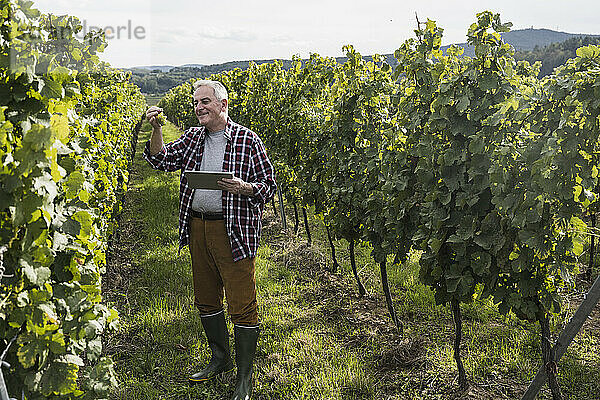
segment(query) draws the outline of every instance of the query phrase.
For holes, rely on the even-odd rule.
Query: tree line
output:
[[[238,68],[244,70],[249,68],[250,63],[260,64],[277,62],[274,60],[262,60],[260,61],[233,61],[221,64],[207,65],[200,67],[174,67],[167,71],[162,71],[158,69],[152,70],[137,68],[130,68],[132,82],[138,86],[143,93],[158,95],[163,94],[190,79],[204,78],[209,76]],[[563,42],[549,44],[541,47],[537,45],[532,51],[517,51],[514,56],[516,60],[526,60],[532,64],[537,61],[541,62],[540,77],[546,76],[552,73],[554,69],[562,65],[569,59],[575,57],[577,48],[584,46],[600,44],[600,38],[596,37],[582,36],[568,39]],[[387,54],[382,57],[392,67],[396,67],[396,60],[392,54]],[[286,71],[294,64],[291,60],[278,60]],[[347,62],[347,57],[336,57],[337,62],[341,64]],[[373,56],[364,56],[366,61],[373,61]]]

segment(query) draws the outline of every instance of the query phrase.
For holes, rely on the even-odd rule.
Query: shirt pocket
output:
[[[249,181],[250,177],[251,163],[250,154],[246,152],[235,152],[232,157],[234,161],[234,174],[243,180],[247,182]]]

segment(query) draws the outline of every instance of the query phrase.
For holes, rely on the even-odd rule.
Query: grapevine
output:
[[[0,92],[11,94],[3,97],[0,106],[0,199],[0,246],[3,250],[4,274],[0,294],[4,300],[0,309],[0,331],[3,338],[18,337],[5,356],[11,368],[3,371],[9,393],[30,399],[89,398],[105,398],[116,382],[111,359],[102,354],[102,335],[107,330],[116,328],[117,312],[103,304],[100,289],[108,239],[116,228],[115,217],[120,211],[120,198],[126,189],[129,163],[132,153],[132,131],[139,121],[145,105],[142,94],[128,80],[128,74],[115,70],[100,62],[96,54],[106,46],[102,36],[97,32],[89,33],[82,42],[74,36],[83,28],[77,18],[46,15],[32,8],[30,1],[4,0],[2,4],[0,68]]]

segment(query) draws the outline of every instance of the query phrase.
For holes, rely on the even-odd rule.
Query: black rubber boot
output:
[[[236,385],[232,400],[250,400],[252,392],[252,366],[256,348],[259,331],[259,327],[244,327],[234,326],[237,372]]]
[[[202,324],[212,353],[210,361],[206,368],[194,374],[189,377],[189,384],[195,384],[209,380],[222,373],[232,371],[234,367],[230,354],[229,338],[224,313],[224,311],[216,315],[207,317],[201,317]]]

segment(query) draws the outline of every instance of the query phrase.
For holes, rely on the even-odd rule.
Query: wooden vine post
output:
[[[591,282],[594,265],[595,241],[595,240],[596,214],[593,210],[590,214],[591,225],[592,229],[592,235],[590,235],[590,243],[589,258],[588,269],[585,274],[585,278]]]
[[[460,356],[460,345],[462,338],[462,319],[460,307],[460,302],[457,300],[452,300],[451,303],[452,307],[452,311],[455,328],[454,353],[454,358],[457,365],[458,373],[458,379],[459,387],[462,391],[468,387],[468,383],[464,366],[462,360]]]
[[[382,280],[382,284],[387,306],[388,307],[388,311],[392,320],[398,329],[401,334],[403,331],[403,325],[397,316],[397,315],[393,306],[392,298],[389,286],[388,278],[387,273],[387,260],[380,261],[380,271]]]
[[[307,212],[305,207],[302,208],[304,222],[305,228],[307,235],[307,246],[309,246],[309,248],[312,244],[311,232],[310,231],[308,221]]]
[[[558,371],[558,366],[555,357],[555,353],[551,343],[551,335],[548,314],[540,312],[538,318],[538,322],[540,323],[541,333],[541,343],[543,366],[548,381],[548,385],[551,390],[553,400],[562,400],[562,395],[557,377]]]
[[[569,345],[581,329],[584,323],[600,300],[600,275],[595,281],[593,285],[584,298],[584,300],[574,315],[564,328],[552,349],[554,353],[554,362],[557,363],[564,354]],[[546,365],[542,365],[539,369],[534,379],[530,384],[527,390],[521,400],[534,400],[547,378],[546,369]]]
[[[294,233],[297,234],[299,230],[299,218],[297,206],[295,202],[293,204],[294,214],[295,220]]]
[[[335,248],[331,234],[330,227],[326,224],[325,223],[326,231],[328,236],[328,240],[330,245],[332,256],[333,263],[332,268],[332,272],[336,273],[339,268],[339,264],[337,260]]]
[[[279,202],[281,219],[284,231],[288,230],[287,229],[287,223],[284,206],[282,193],[279,187],[277,187],[277,191]],[[276,215],[276,212],[274,202],[273,204],[273,208]]]
[[[354,239],[350,239],[349,244],[349,249],[351,265],[352,270],[358,285],[359,293],[361,297],[365,295],[366,291],[363,285],[360,280],[357,270],[356,262],[355,257],[355,241]]]

